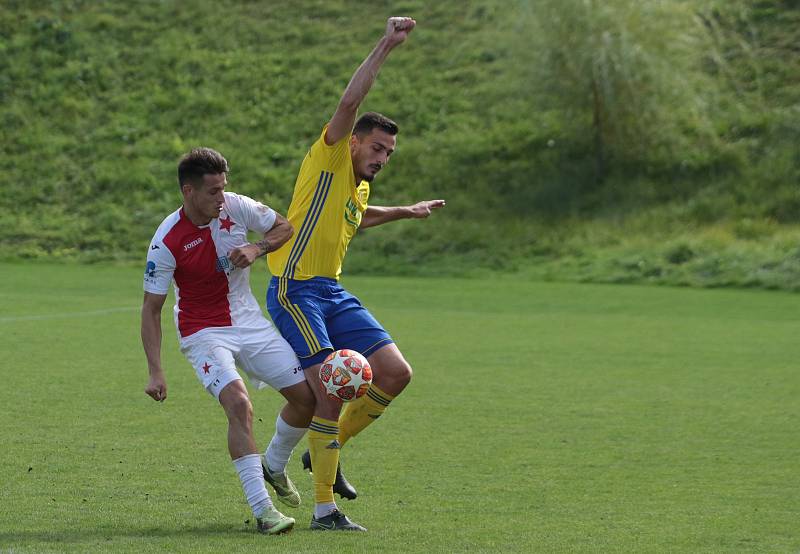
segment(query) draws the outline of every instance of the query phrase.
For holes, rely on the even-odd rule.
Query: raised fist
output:
[[[408,34],[412,31],[416,24],[414,19],[407,17],[392,17],[387,20],[386,33],[386,37],[392,47],[399,45],[407,38]]]

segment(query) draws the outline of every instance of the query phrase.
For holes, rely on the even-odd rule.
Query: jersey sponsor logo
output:
[[[221,272],[228,272],[228,270],[232,269],[232,264],[227,256],[221,256],[216,259],[216,271]]]
[[[187,244],[183,245],[183,251],[185,252],[189,250],[202,243],[203,242],[202,237],[198,237],[198,238],[192,241]]]
[[[148,260],[146,266],[146,268],[144,274],[145,276],[150,278],[154,278],[155,276],[156,265],[155,262]]]

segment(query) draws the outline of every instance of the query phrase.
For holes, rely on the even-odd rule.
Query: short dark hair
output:
[[[182,157],[178,165],[178,182],[181,187],[185,184],[195,185],[201,182],[204,175],[209,174],[215,175],[229,172],[229,168],[227,160],[218,152],[210,148],[204,147],[193,148],[193,149]]]
[[[352,133],[359,136],[359,137],[371,133],[373,129],[378,128],[391,135],[396,135],[399,129],[396,123],[387,117],[379,113],[373,112],[365,112],[356,122]]]

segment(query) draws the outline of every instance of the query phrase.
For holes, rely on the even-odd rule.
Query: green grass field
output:
[[[511,278],[462,280],[357,277],[344,280],[390,330],[416,371],[413,383],[378,422],[342,451],[346,472],[362,494],[357,501],[342,504],[347,514],[370,529],[368,534],[318,534],[309,532],[310,502],[289,513],[299,519],[295,532],[278,538],[257,535],[225,447],[225,419],[179,353],[168,313],[165,318],[164,363],[171,395],[162,405],[145,397],[146,367],[138,335],[141,269],[120,267],[4,264],[0,267],[0,356],[4,386],[0,395],[0,552],[243,552],[248,551],[325,552],[797,552],[800,548],[800,378],[798,374],[800,297],[786,293],[520,282]],[[254,393],[258,441],[266,445],[280,403],[276,393]],[[289,466],[306,502],[311,496],[311,483],[294,456]],[[261,298],[265,276],[260,267],[253,284]]]

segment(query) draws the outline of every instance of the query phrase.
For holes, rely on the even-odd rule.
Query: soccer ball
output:
[[[366,358],[354,350],[342,349],[333,352],[324,360],[320,368],[320,380],[328,397],[337,401],[348,402],[359,398],[365,394],[372,380],[372,370]]]

